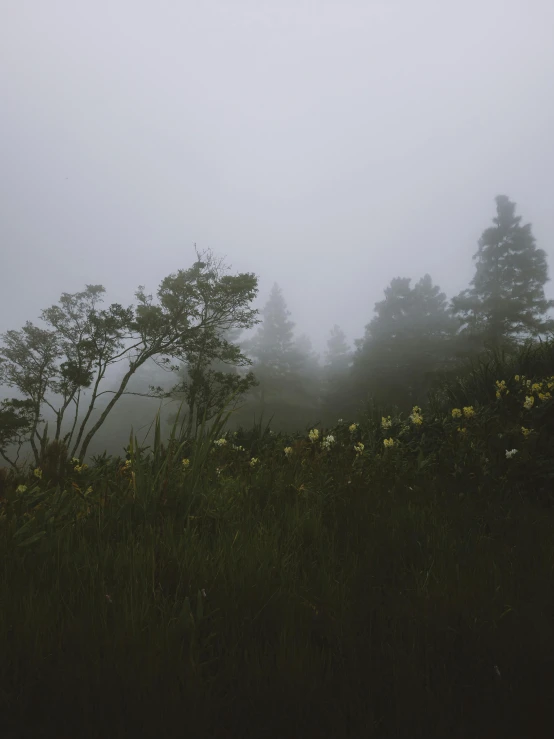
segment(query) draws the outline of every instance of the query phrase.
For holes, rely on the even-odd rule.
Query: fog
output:
[[[352,344],[362,333],[391,278],[411,276],[414,284],[428,272],[449,298],[467,287],[473,276],[477,240],[495,215],[494,197],[503,192],[513,199],[551,265],[553,253],[554,97],[552,93],[554,6],[549,0],[469,0],[463,4],[436,0],[386,0],[183,2],[124,0],[77,3],[72,0],[4,0],[0,33],[0,77],[2,108],[0,147],[0,333],[38,320],[41,311],[58,302],[61,294],[82,291],[88,283],[106,287],[105,303],[132,304],[139,284],[152,294],[166,275],[193,266],[194,244],[223,258],[233,274],[253,271],[259,278],[259,294],[253,307],[262,308],[275,281],[281,286],[297,334],[308,333],[317,352],[323,353],[330,330],[337,323]],[[551,281],[544,295],[554,297]]]

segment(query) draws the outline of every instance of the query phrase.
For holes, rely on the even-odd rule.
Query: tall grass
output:
[[[231,411],[222,411],[208,431],[204,422],[193,439],[188,437],[178,416],[166,446],[161,443],[159,415],[156,419],[153,449],[143,449],[131,432],[126,460],[99,458],[89,467],[68,460],[22,477],[5,476],[0,513],[0,715],[16,737],[18,727],[40,737],[40,726],[52,736],[177,737],[546,737],[554,733],[554,515],[552,495],[554,352],[550,345],[516,355],[485,360],[461,381],[452,380],[407,419],[370,405],[361,416],[311,434],[275,435],[260,422],[250,431],[225,432]],[[534,406],[523,406],[530,394]]]

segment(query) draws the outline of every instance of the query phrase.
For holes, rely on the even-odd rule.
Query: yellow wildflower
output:
[[[34,468],[34,476],[40,479],[42,479],[42,475],[43,475],[42,471],[40,468],[36,468],[35,470]]]
[[[309,437],[312,442],[316,441],[319,437],[319,430],[317,429],[312,429],[309,433]]]
[[[259,459],[257,458],[252,458],[250,462],[250,466],[252,467],[256,466],[259,462]]]
[[[521,429],[521,431],[524,437],[530,436],[528,435],[532,433],[532,430],[522,426]]]
[[[357,424],[353,423],[349,428],[349,430],[352,434],[357,428]]]
[[[284,453],[288,456],[292,454],[293,452],[293,450],[291,446],[284,448]]]
[[[454,408],[451,413],[452,417],[455,418],[460,418],[462,415],[462,411],[458,408]]]
[[[382,428],[385,429],[391,428],[392,425],[391,416],[386,417],[388,418],[382,417],[381,424]]]
[[[27,491],[27,486],[25,485],[19,485],[16,490],[17,494],[21,494]]]
[[[188,458],[184,458],[183,460],[182,458],[182,465],[184,469],[188,468],[190,464],[190,460]]]
[[[525,409],[529,410],[533,407],[534,403],[534,397],[532,396],[526,396],[526,398],[524,404],[523,404]]]
[[[384,439],[384,446],[387,448],[393,447],[395,444],[394,438]]]
[[[475,413],[475,412],[472,406],[468,406],[470,407],[464,407],[463,409],[463,413],[466,418],[474,417]]]
[[[364,448],[364,444],[362,442],[358,442],[354,447],[355,452],[358,454],[362,453]]]

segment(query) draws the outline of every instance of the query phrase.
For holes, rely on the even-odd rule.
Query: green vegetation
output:
[[[167,447],[161,443],[159,421],[152,450],[140,449],[132,436],[126,459],[97,458],[91,466],[68,460],[62,447],[52,444],[39,469],[4,474],[0,520],[1,574],[0,590],[1,712],[4,718],[57,728],[57,735],[100,736],[346,736],[547,736],[554,727],[551,703],[554,660],[553,511],[554,375],[543,376],[534,370],[554,367],[554,343],[540,343],[511,355],[496,353],[460,380],[444,386],[407,417],[382,414],[374,405],[357,420],[292,436],[273,434],[260,424],[251,432],[224,433],[229,414],[192,440],[177,421]]]
[[[126,737],[349,737],[440,738],[543,737],[554,736],[554,340],[539,337],[553,327],[543,289],[547,274],[544,251],[536,250],[529,226],[520,226],[509,199],[498,197],[496,225],[481,238],[474,287],[448,303],[428,274],[410,290],[408,278],[394,278],[353,355],[339,326],[333,328],[323,369],[305,335],[295,340],[283,296],[275,285],[260,322],[248,305],[258,291],[255,275],[224,276],[210,254],[161,282],[157,304],[139,288],[138,307],[97,309],[104,287],[91,285],[42,313],[48,329],[32,326],[6,333],[0,355],[0,382],[21,394],[0,403],[0,455],[10,466],[0,469],[0,725],[14,736],[22,726],[31,736]],[[161,407],[143,440],[126,425],[126,458],[109,453],[90,455],[91,441],[131,396],[182,401],[169,432],[163,435]],[[170,389],[150,384],[148,394],[132,390],[136,374],[150,362],[180,375],[181,382]],[[112,390],[99,390],[108,368],[126,358],[129,364]],[[259,324],[258,333],[242,344],[255,361],[233,343],[241,330]],[[284,409],[278,424],[262,422],[268,411]],[[18,461],[23,445],[31,447],[31,465]],[[56,425],[51,439],[44,411]]]

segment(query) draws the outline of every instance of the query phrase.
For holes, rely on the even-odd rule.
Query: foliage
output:
[[[554,655],[551,576],[554,517],[552,446],[554,439],[554,341],[484,356],[467,378],[444,386],[431,403],[387,417],[374,401],[360,418],[341,421],[329,429],[313,427],[297,437],[272,434],[268,425],[229,435],[221,412],[210,432],[188,437],[185,419],[175,424],[167,447],[161,443],[159,416],[150,453],[131,434],[125,461],[100,458],[90,468],[74,459],[63,480],[53,484],[43,469],[9,474],[0,499],[0,651],[0,705],[4,721],[18,718],[16,707],[66,735],[179,735],[185,710],[188,729],[196,736],[282,736],[293,717],[305,736],[343,736],[346,715],[351,735],[429,736],[470,735],[478,724],[488,735],[523,736],[531,714],[541,736],[552,734],[550,665]],[[117,725],[123,687],[127,689],[125,727]],[[64,457],[58,446],[45,459]],[[156,724],[151,720],[153,700],[157,704]],[[102,700],[102,712],[89,708]]]
[[[57,422],[54,440],[59,441],[63,415],[72,402],[75,408],[75,418],[72,430],[62,440],[70,445],[76,430],[77,434],[70,454],[83,458],[91,441],[125,390],[134,373],[150,358],[157,358],[161,366],[168,366],[172,359],[187,361],[188,357],[203,353],[203,357],[237,363],[249,363],[238,349],[217,338],[218,331],[235,327],[250,327],[256,323],[256,311],[246,307],[257,292],[257,278],[252,274],[220,275],[210,252],[204,261],[199,257],[191,269],[179,271],[163,279],[158,291],[159,305],[154,305],[142,286],[135,294],[139,303],[136,309],[113,304],[106,310],[98,311],[95,307],[105,289],[100,286],[88,286],[85,292],[72,295],[63,294],[59,305],[42,312],[42,319],[54,327],[53,331],[37,328],[28,322],[22,332],[10,331],[3,336],[6,347],[0,350],[2,357],[2,381],[18,390],[33,402],[33,415],[30,440],[37,466],[42,452],[36,446],[35,435],[44,449],[48,441],[46,428],[41,436],[38,431],[41,405],[46,404],[56,412]],[[99,387],[108,367],[127,358],[129,364],[117,390],[99,392]],[[96,422],[85,432],[97,399],[106,392],[113,395]],[[93,386],[89,404],[78,431],[76,427],[81,389]],[[62,396],[62,405],[56,410],[47,396],[48,392]],[[65,356],[66,360],[58,366],[55,361]],[[162,389],[155,388],[154,396]]]
[[[451,365],[454,361],[456,348],[455,339],[456,326],[447,309],[446,296],[433,284],[429,275],[425,275],[412,290],[409,285],[411,280],[407,278],[394,278],[385,292],[385,299],[375,305],[376,315],[366,327],[364,339],[356,341],[357,350],[353,358],[352,381],[358,391],[380,397],[383,402],[395,403],[405,408],[422,401],[430,384],[430,379],[436,371]]]
[[[497,215],[493,220],[495,225],[484,231],[473,259],[477,260],[475,276],[470,283],[473,287],[464,291],[452,299],[453,314],[459,317],[462,335],[471,339],[479,345],[494,349],[517,341],[522,335],[536,337],[554,329],[553,319],[544,320],[544,316],[554,303],[545,299],[544,286],[548,279],[547,274],[546,252],[536,247],[530,224],[520,225],[521,216],[515,216],[516,205],[506,195],[500,195],[495,198]]]

